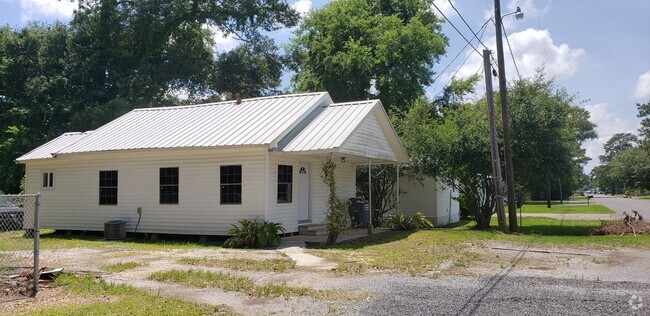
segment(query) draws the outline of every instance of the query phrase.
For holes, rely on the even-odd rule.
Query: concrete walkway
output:
[[[312,255],[305,252],[305,241],[288,241],[284,240],[276,250],[286,255],[296,262],[296,267],[318,270],[333,270],[337,268],[337,263]]]

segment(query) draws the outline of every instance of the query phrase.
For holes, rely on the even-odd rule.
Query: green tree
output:
[[[638,139],[636,135],[629,133],[616,133],[604,144],[605,154],[598,157],[602,163],[606,163],[612,161],[617,154],[622,151],[633,148],[638,141]]]
[[[556,87],[553,79],[546,79],[543,72],[539,71],[534,77],[516,81],[508,92],[511,107],[513,164],[515,171],[515,181],[521,184],[531,192],[546,191],[547,206],[550,207],[552,183],[557,183],[565,193],[570,193],[578,186],[579,176],[583,166],[588,160],[583,149],[579,148],[584,140],[596,138],[595,125],[589,121],[589,112],[575,105],[576,96],[568,93],[565,89]]]
[[[650,150],[650,101],[643,104],[637,103],[638,114],[637,117],[642,118],[641,122],[641,126],[639,129],[639,135],[644,143],[646,149]]]
[[[178,94],[187,94],[190,102],[208,99],[218,99],[236,92],[251,96],[273,93],[280,82],[281,68],[277,58],[277,47],[262,33],[293,26],[298,22],[298,15],[286,2],[275,0],[226,1],[218,2],[206,0],[185,1],[181,0],[162,1],[140,0],[127,1],[109,0],[80,0],[78,9],[69,25],[57,23],[51,25],[31,24],[21,29],[0,26],[0,190],[17,194],[24,169],[14,163],[14,159],[66,131],[84,131],[93,129],[136,107],[165,106],[179,103]],[[214,55],[213,28],[239,39],[244,44],[232,52]]]
[[[291,69],[296,72],[292,79],[293,90],[302,91],[328,90],[336,102],[379,97],[386,108],[406,109],[407,105],[424,95],[424,88],[432,83],[433,67],[445,50],[446,38],[440,34],[440,23],[425,1],[419,0],[395,1],[365,0],[343,0],[329,3],[319,10],[314,11],[302,21],[288,49],[288,57]]]

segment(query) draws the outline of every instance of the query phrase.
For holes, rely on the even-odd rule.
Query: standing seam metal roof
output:
[[[70,153],[137,149],[247,145],[255,145],[270,144],[308,114],[323,101],[332,101],[326,92],[246,99],[239,104],[232,101],[198,105],[140,109],[134,110],[101,127],[91,134],[60,150],[59,153]],[[19,160],[24,160],[22,156]]]

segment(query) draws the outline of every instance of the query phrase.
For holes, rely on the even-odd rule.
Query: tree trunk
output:
[[[546,177],[546,184],[547,190],[546,194],[547,202],[547,208],[551,208],[551,192],[550,177],[550,173],[547,172]]]

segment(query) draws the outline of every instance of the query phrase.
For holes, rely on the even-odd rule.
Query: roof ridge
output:
[[[142,112],[147,111],[177,110],[190,108],[205,107],[209,106],[224,105],[232,104],[236,103],[236,100],[229,100],[225,101],[222,101],[205,103],[185,105],[171,106],[167,106],[144,108],[138,108],[132,110],[134,111]],[[307,93],[302,93],[283,95],[276,95],[259,97],[243,99],[241,101],[242,103],[256,101],[273,99],[301,97],[305,96],[322,95],[326,94],[328,92],[309,92]]]

